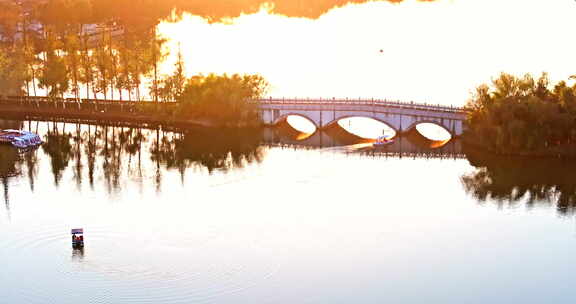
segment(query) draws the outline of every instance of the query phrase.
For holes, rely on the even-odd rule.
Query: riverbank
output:
[[[543,149],[531,151],[519,151],[515,150],[503,151],[498,151],[489,147],[485,145],[479,144],[474,138],[465,135],[461,137],[463,145],[470,147],[477,150],[492,154],[496,156],[509,157],[536,158],[565,159],[569,159],[576,160],[576,145],[564,145],[556,146],[552,148],[548,149]]]

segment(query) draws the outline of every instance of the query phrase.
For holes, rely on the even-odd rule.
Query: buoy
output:
[[[72,238],[72,244],[73,248],[82,248],[84,247],[83,228],[77,228],[71,230]]]

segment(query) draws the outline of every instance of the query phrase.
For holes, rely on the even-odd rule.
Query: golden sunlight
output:
[[[287,123],[293,128],[303,134],[300,138],[300,139],[304,139],[316,132],[316,126],[311,122],[307,119],[300,116],[295,115],[291,115],[286,118]]]
[[[379,121],[375,120],[371,118],[363,117],[351,117],[349,118],[341,119],[338,123],[339,126],[348,132],[361,138],[368,139],[375,139],[379,137],[383,136],[387,138],[393,138],[397,135],[395,130],[387,125]]]
[[[428,139],[434,141],[445,141],[450,140],[452,136],[451,135],[448,131],[441,127],[435,124],[429,123],[423,123],[416,126],[417,131],[423,136]]]
[[[488,81],[502,70],[519,74],[549,72],[552,80],[565,79],[576,71],[576,61],[564,61],[576,52],[576,47],[571,38],[576,27],[576,3],[571,1],[479,0],[447,0],[427,3],[413,0],[397,4],[386,2],[371,2],[363,4],[353,4],[334,9],[317,19],[291,18],[270,13],[269,9],[263,8],[256,14],[242,15],[225,23],[211,23],[197,16],[186,15],[177,23],[164,22],[159,27],[159,31],[170,39],[169,46],[173,51],[180,45],[184,55],[188,74],[205,73],[260,73],[274,86],[269,95],[303,97],[376,97],[444,104],[463,105],[475,86]],[[171,58],[163,69],[169,71],[175,58]]]

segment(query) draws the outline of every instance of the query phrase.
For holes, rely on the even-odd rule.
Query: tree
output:
[[[177,59],[174,65],[174,70],[172,74],[168,76],[161,78],[158,85],[157,89],[157,93],[160,100],[167,101],[175,101],[182,95],[186,81],[185,71],[183,58],[182,53],[180,47],[177,55]],[[154,90],[153,86],[150,90]]]
[[[80,89],[80,85],[79,85],[81,77],[80,73],[81,61],[81,43],[77,34],[68,34],[64,39],[65,50],[66,50],[65,54],[64,61],[67,67],[67,74],[71,77],[72,91],[76,99],[79,99]]]
[[[0,44],[5,45],[13,45],[16,40],[17,31],[21,13],[20,7],[15,3],[5,1],[7,2],[0,2]]]
[[[551,153],[563,153],[561,147],[574,143],[576,139],[574,129],[576,125],[576,90],[568,86],[565,81],[561,81],[550,91],[548,77],[544,73],[536,82],[529,74],[521,78],[507,74],[501,74],[498,78],[494,79],[491,87],[483,85],[478,88],[467,106],[469,110],[468,123],[469,129],[465,137],[498,153],[506,153],[547,151]]]
[[[219,125],[230,125],[234,126],[258,123],[258,114],[257,105],[252,101],[259,99],[267,92],[269,85],[265,79],[259,75],[217,75],[211,74],[207,76],[199,76],[193,77],[188,80],[184,89],[183,93],[178,100],[180,103],[178,110],[179,117],[186,118],[198,117],[208,119]]]
[[[29,77],[28,68],[23,48],[16,45],[13,47],[0,47],[0,95],[23,95],[24,91],[23,89]]]
[[[48,96],[53,97],[63,97],[63,94],[69,90],[69,81],[67,68],[63,58],[58,54],[56,50],[49,48],[46,52],[46,55],[42,71],[39,80],[39,86],[48,90]]]

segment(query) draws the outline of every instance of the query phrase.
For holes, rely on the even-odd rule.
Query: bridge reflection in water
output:
[[[284,122],[273,128],[266,128],[263,132],[263,139],[265,144],[277,146],[290,146],[304,148],[320,149],[325,148],[342,148],[341,151],[362,153],[366,155],[398,157],[427,158],[447,158],[458,159],[466,157],[462,150],[462,146],[461,141],[457,139],[453,140],[439,141],[430,140],[421,135],[415,130],[396,137],[394,143],[381,148],[374,148],[372,144],[374,140],[362,138],[348,132],[339,126],[334,126],[324,130],[318,130],[312,134],[300,132],[292,128],[288,123]]]
[[[295,131],[291,126],[281,126],[252,131],[196,129],[177,130],[137,128],[132,126],[112,126],[30,121],[22,122],[0,122],[0,128],[22,128],[39,133],[45,142],[39,149],[22,153],[7,145],[0,146],[0,177],[6,214],[10,218],[10,191],[13,180],[34,192],[39,182],[44,189],[47,183],[52,182],[56,188],[63,186],[75,188],[79,191],[104,191],[113,196],[127,188],[161,190],[163,185],[177,183],[179,173],[181,184],[185,185],[188,169],[196,176],[217,174],[225,179],[243,176],[248,166],[263,162],[273,149],[316,149],[349,155],[362,155],[368,157],[466,159],[476,169],[460,177],[464,190],[481,202],[487,201],[506,202],[513,206],[516,202],[525,202],[529,206],[540,204],[555,206],[560,214],[573,214],[576,209],[576,184],[573,180],[574,163],[560,160],[540,160],[496,157],[484,154],[465,146],[457,139],[446,142],[428,140],[417,132],[405,133],[393,144],[381,149],[373,149],[371,141],[351,134],[339,127],[331,128],[310,135]],[[196,183],[205,179],[194,179]]]
[[[248,164],[263,161],[269,147],[291,147],[299,149],[323,149],[330,148],[336,152],[355,153],[377,156],[433,158],[464,158],[459,140],[442,143],[427,140],[416,132],[399,137],[395,143],[382,149],[374,150],[370,141],[351,134],[339,127],[328,128],[310,135],[296,131],[288,126],[281,126],[254,131],[191,129],[150,129],[131,126],[111,126],[82,124],[70,122],[50,122],[28,121],[24,122],[0,121],[0,128],[21,128],[39,133],[45,142],[38,150],[19,154],[13,147],[6,145],[0,146],[0,179],[3,186],[4,201],[8,204],[10,179],[27,176],[31,191],[34,191],[39,173],[49,165],[53,184],[58,187],[65,175],[71,175],[79,190],[86,181],[92,189],[98,180],[103,180],[108,193],[118,192],[124,178],[139,180],[144,176],[154,176],[154,185],[159,189],[162,182],[163,171],[173,169],[179,171],[183,180],[187,169],[204,170],[210,174],[216,170],[225,171],[242,168]]]
[[[267,147],[292,147],[310,149],[320,149],[333,148],[337,151],[401,157],[444,158],[464,158],[460,140],[440,141],[430,141],[415,131],[399,136],[394,143],[383,148],[374,149],[370,140],[356,136],[339,127],[333,127],[310,134],[299,132],[286,124],[261,130],[163,129],[159,127],[155,129],[119,126],[94,125],[65,122],[50,122],[28,121],[24,122],[0,121],[0,128],[20,128],[39,133],[45,142],[39,150],[20,154],[10,145],[0,145],[0,177],[7,189],[7,179],[27,172],[33,191],[37,165],[41,158],[49,158],[55,185],[59,184],[63,174],[70,164],[74,164],[75,176],[79,185],[83,175],[78,171],[88,167],[90,184],[94,183],[95,165],[101,160],[106,177],[119,177],[117,171],[136,157],[140,163],[143,156],[149,157],[156,168],[163,164],[167,169],[176,168],[182,172],[191,167],[200,167],[210,172],[217,170],[228,170],[241,167],[246,163],[262,161]],[[119,181],[115,178],[108,183],[112,187]]]

